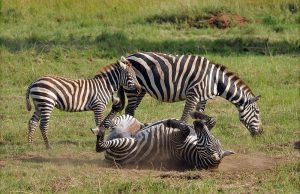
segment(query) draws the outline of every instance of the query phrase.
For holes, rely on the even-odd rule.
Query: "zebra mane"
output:
[[[233,81],[239,80],[239,82],[237,82],[237,86],[245,86],[244,90],[245,89],[247,89],[250,93],[251,95],[255,96],[250,87],[235,73],[230,71],[228,71],[227,67],[221,64],[218,64],[211,62],[213,64],[223,72],[225,72],[225,76],[226,74],[229,78],[229,76],[233,76],[231,80],[235,80]]]
[[[100,69],[97,73],[94,78],[107,78],[107,72],[108,72],[115,68],[117,64],[118,63],[111,63],[113,64],[109,64],[102,67]]]

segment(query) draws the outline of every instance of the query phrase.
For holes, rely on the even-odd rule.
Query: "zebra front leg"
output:
[[[28,143],[31,144],[32,144],[33,140],[33,136],[38,123],[40,119],[40,115],[39,111],[35,111],[28,123]]]
[[[126,91],[126,93],[128,100],[128,104],[125,109],[125,114],[130,114],[128,115],[134,116],[136,108],[137,108],[142,100],[146,93],[145,89],[144,91],[143,89],[139,95],[138,96],[135,92],[133,93],[128,92],[130,91]]]
[[[103,117],[104,119],[103,113],[106,107],[106,105],[102,103],[99,103],[95,105],[92,108],[92,109],[94,113],[94,117],[97,128],[97,130],[92,130],[93,133],[98,134],[100,132],[101,132],[104,138],[105,129],[103,125],[102,127]]]
[[[189,113],[194,109],[195,109],[195,107],[197,103],[199,100],[199,98],[193,95],[189,95],[191,96],[187,96],[187,98],[185,104],[184,110],[182,116],[180,120],[186,123],[189,117]]]

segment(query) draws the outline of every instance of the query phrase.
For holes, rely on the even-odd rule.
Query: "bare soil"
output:
[[[17,156],[12,156],[8,158],[0,160],[0,167],[4,167],[8,161],[18,161],[36,163],[52,163],[59,166],[64,165],[78,166],[86,164],[91,165],[95,165],[101,168],[112,168],[136,170],[144,170],[165,171],[163,172],[171,171],[186,172],[186,169],[178,168],[171,166],[164,165],[160,164],[159,166],[155,165],[149,165],[145,166],[139,165],[130,165],[122,166],[108,162],[100,158],[104,158],[102,155],[91,152],[73,153],[67,153],[58,155],[54,155],[50,153],[39,153],[34,152],[26,154]],[[253,153],[249,154],[235,154],[224,158],[218,168],[209,170],[207,171],[214,172],[230,172],[242,170],[249,170],[262,171],[271,169],[275,167],[286,159],[282,157],[274,157],[268,156],[262,153]],[[194,179],[191,176],[190,179]],[[165,176],[168,177],[168,175]]]
[[[246,24],[248,22],[245,17],[243,17],[240,15],[235,15],[227,13],[221,13],[223,14],[213,15],[209,17],[208,16],[207,23],[212,27],[216,27],[220,29],[223,29],[237,25],[241,26],[242,25]]]

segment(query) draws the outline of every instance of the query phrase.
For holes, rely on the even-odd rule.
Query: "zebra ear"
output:
[[[117,62],[120,66],[122,69],[126,70],[127,67],[128,66],[121,61],[119,59]]]
[[[228,150],[224,150],[226,151],[222,151],[222,156],[224,157],[228,156],[232,154],[235,154],[235,152]]]
[[[261,98],[261,95],[259,95],[255,97],[250,99],[249,102],[250,100],[250,104],[251,104],[257,101]]]
[[[113,105],[117,105],[120,101],[120,98],[113,96],[112,97],[112,103]]]
[[[90,129],[93,134],[97,136],[99,132],[99,128],[97,126],[96,128],[92,128]]]
[[[123,56],[121,56],[121,61],[125,63],[130,62]]]

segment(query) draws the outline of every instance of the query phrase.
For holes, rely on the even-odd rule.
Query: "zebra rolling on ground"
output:
[[[109,135],[108,139],[104,142],[102,134],[98,135],[97,134],[96,151],[99,152],[105,151],[105,159],[121,164],[128,164],[132,163],[136,164],[145,163],[159,163],[172,164],[180,162],[185,166],[190,168],[205,169],[218,167],[223,157],[235,153],[231,151],[223,150],[219,141],[209,131],[214,127],[215,123],[211,118],[199,112],[195,112],[190,115],[195,119],[193,127],[175,119],[169,119],[156,122],[141,129],[136,125],[137,121],[134,120],[132,116],[127,115],[118,117],[112,121],[112,130],[110,134],[114,134],[114,137]],[[130,135],[128,128],[133,127],[138,132],[134,135]],[[194,130],[195,134],[191,135],[190,130]],[[115,128],[120,130],[118,132],[114,132]],[[119,138],[119,134],[124,137]]]
[[[261,96],[255,96],[251,90],[238,76],[233,73],[228,71],[224,66],[212,63],[207,59],[203,57],[190,55],[173,55],[151,52],[140,52],[126,57],[132,64],[138,80],[142,87],[142,93],[137,95],[132,91],[125,89],[126,95],[128,98],[128,104],[125,110],[125,114],[129,114],[133,116],[136,109],[146,93],[160,101],[167,102],[173,102],[185,100],[185,105],[183,113],[180,120],[186,122],[189,114],[194,108],[203,113],[207,100],[220,96],[226,99],[236,106],[239,112],[239,116],[240,120],[250,132],[253,136],[263,131],[259,109],[256,102]]]
[[[93,111],[96,124],[98,126],[103,122],[103,112],[112,94],[118,90],[120,86],[130,90],[135,90],[136,92],[140,92],[140,87],[130,63],[122,56],[121,60],[113,64],[107,65],[102,69],[98,75],[91,79],[82,79],[74,80],[56,76],[44,76],[31,83],[26,92],[26,100],[27,110],[30,111],[31,107],[29,96],[31,97],[36,110],[29,121],[28,126],[29,131],[28,136],[28,142],[32,144],[33,135],[36,127],[40,120],[40,124],[39,126],[47,149],[50,149],[47,133],[48,124],[52,110],[55,107],[62,110],[70,112]]]

